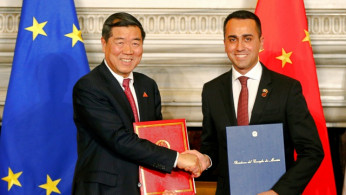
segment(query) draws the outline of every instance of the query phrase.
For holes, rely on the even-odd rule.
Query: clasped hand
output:
[[[203,154],[202,154],[196,150],[188,150],[184,152],[179,154],[177,165],[177,167],[191,173],[191,176],[195,178],[199,177],[203,171],[207,169],[210,165],[210,161],[209,157]]]

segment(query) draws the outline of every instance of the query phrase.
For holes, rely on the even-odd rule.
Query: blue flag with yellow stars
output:
[[[90,71],[89,67],[73,0],[58,0],[54,1],[40,0],[24,0],[21,12],[20,22],[8,90],[4,110],[0,140],[0,194],[30,195],[71,194],[71,190],[75,164],[77,156],[76,141],[76,130],[73,120],[72,91],[73,86],[78,79]]]

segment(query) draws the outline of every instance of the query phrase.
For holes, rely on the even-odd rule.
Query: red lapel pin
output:
[[[147,93],[145,91],[143,94],[143,97],[148,97]]]
[[[266,97],[268,93],[268,90],[266,89],[262,89],[262,95],[261,93],[262,97]]]

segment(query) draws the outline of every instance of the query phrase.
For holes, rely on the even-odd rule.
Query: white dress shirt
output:
[[[140,119],[140,114],[138,104],[136,93],[134,87],[134,81],[133,72],[131,72],[129,76],[126,78],[129,78],[130,79],[129,86],[130,89],[136,105],[138,116],[139,121]],[[105,59],[104,61],[107,67],[119,83],[123,90],[125,90],[122,84],[124,79],[123,77],[115,73],[109,66],[106,61]]]
[[[234,101],[235,113],[237,114],[238,105],[239,97],[241,89],[241,85],[239,79],[237,79],[241,76],[245,76],[249,78],[247,81],[248,95],[249,93],[248,102],[248,106],[249,120],[250,122],[252,110],[254,105],[259,85],[262,73],[262,67],[261,65],[258,61],[257,64],[248,72],[244,75],[243,75],[236,71],[234,67],[232,65],[232,81],[233,97]]]

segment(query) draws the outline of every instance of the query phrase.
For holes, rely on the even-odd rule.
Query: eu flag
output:
[[[74,83],[83,75],[89,71],[84,44],[77,18],[73,0],[59,0],[55,1],[39,0],[24,0],[22,8],[19,28],[12,68],[3,117],[2,128],[0,139],[0,194],[23,194],[27,195],[40,194],[71,194],[71,189],[75,163],[77,157],[76,146],[76,129],[73,121],[72,90]]]

